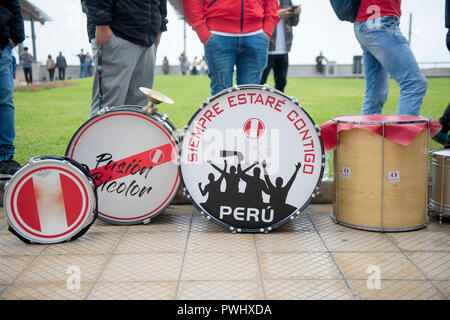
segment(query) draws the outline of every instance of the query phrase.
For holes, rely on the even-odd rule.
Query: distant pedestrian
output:
[[[192,66],[191,75],[196,75],[198,74],[198,70],[197,67],[199,63],[198,59],[197,61],[197,56],[195,56],[194,61],[193,59]]]
[[[23,53],[21,54],[20,58],[21,64],[23,67],[25,77],[27,84],[27,85],[31,85],[33,83],[32,68],[33,57],[28,51],[28,47],[24,47]]]
[[[169,67],[169,62],[167,56],[165,56],[163,60],[162,69],[164,75],[165,75],[169,74],[170,66]]]
[[[391,75],[400,87],[400,96],[397,109],[397,114],[418,116],[427,90],[427,80],[420,69],[407,40],[400,32],[401,0],[362,0],[354,25],[355,35],[363,50],[363,61],[365,74],[366,88],[362,110],[362,114],[381,114],[384,105],[388,98]],[[374,7],[378,8],[377,15],[372,13]]]
[[[316,57],[316,73],[318,76],[322,76],[324,72],[324,66],[323,62],[327,60],[323,54],[323,52],[320,52],[319,56]]]
[[[85,54],[83,49],[82,48],[80,54],[76,55],[79,57],[80,63],[80,71],[79,78],[83,78],[87,77],[87,73],[86,54]]]
[[[54,81],[54,76],[56,65],[54,60],[53,60],[51,55],[48,55],[48,58],[46,62],[46,68],[49,74],[49,79],[50,81]]]
[[[180,56],[179,58],[180,64],[181,74],[183,75],[187,75],[190,67],[190,64],[188,59],[184,51]]]
[[[205,56],[203,56],[201,61],[200,62],[200,75],[206,75],[207,73],[207,66],[205,58]]]
[[[291,0],[279,0],[280,9],[277,12],[280,19],[269,42],[268,63],[263,73],[260,84],[265,84],[269,74],[272,69],[274,70],[275,88],[283,92],[287,82],[287,75],[289,64],[289,58],[288,56],[292,45],[293,37],[292,27],[298,25],[299,21],[299,16],[301,12],[301,5],[293,7]]]
[[[59,54],[56,59],[56,66],[58,69],[59,76],[59,80],[65,80],[65,70],[67,66],[67,63],[65,58],[62,54],[62,52],[59,52]]]

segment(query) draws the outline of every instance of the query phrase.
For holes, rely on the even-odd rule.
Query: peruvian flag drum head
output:
[[[198,209],[213,221],[236,232],[266,232],[287,222],[299,214],[316,194],[323,173],[324,161],[324,151],[319,129],[298,102],[278,91],[266,86],[245,85],[231,88],[207,100],[190,121],[184,136],[181,151],[181,174],[185,189]]]
[[[92,180],[79,168],[66,160],[54,158],[50,159],[40,158],[34,158],[11,178],[5,190],[4,203],[7,220],[14,233],[20,237],[32,242],[46,244],[56,243],[72,239],[87,231],[95,219],[96,215],[96,196]]]
[[[170,203],[176,194],[180,183],[178,161],[178,141],[175,128],[165,116],[158,113],[148,115],[142,112],[142,108],[133,106],[115,107],[92,118],[82,125],[73,137],[66,152],[67,156],[89,167],[90,172],[97,188],[98,198],[98,210],[99,218],[110,223],[128,225],[146,222],[160,214]]]

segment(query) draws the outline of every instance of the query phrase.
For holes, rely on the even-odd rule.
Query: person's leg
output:
[[[245,84],[259,84],[261,79],[262,74],[267,65],[268,57],[268,49],[269,41],[263,32],[252,36],[239,37],[239,43],[237,60],[236,64],[237,72],[236,80],[238,85]]]
[[[233,86],[233,76],[234,66],[236,63],[238,37],[229,37],[212,34],[208,43],[205,47],[205,56],[208,67],[208,75],[210,79],[211,95],[214,95],[228,88]]]
[[[365,76],[365,86],[366,86],[363,106],[361,114],[381,114],[384,105],[387,100],[389,92],[389,75],[382,65],[372,54],[366,46],[376,41],[376,39],[368,30],[366,23],[364,22],[355,24],[354,28],[356,37],[362,47],[363,53],[363,61]]]
[[[139,87],[146,87],[151,89],[153,87],[154,73],[156,58],[156,46],[152,45],[150,48],[142,47],[142,52],[134,68],[134,71],[131,78],[130,83],[125,101],[125,104],[130,105],[146,106],[148,103],[148,97],[139,90]]]
[[[65,80],[65,76],[66,72],[65,74],[65,68],[62,68],[62,80]]]
[[[274,70],[275,88],[278,90],[283,92],[287,82],[286,77],[287,79],[287,74],[289,63],[288,54],[284,54],[280,55],[276,55],[276,59],[274,65]]]
[[[30,80],[29,68],[23,68],[24,73],[26,82],[28,83],[26,84],[30,84],[31,81]]]
[[[30,83],[32,86],[33,82],[33,77],[32,68],[29,68],[29,75]]]
[[[260,83],[262,85],[266,83],[267,81],[268,76],[270,72],[273,68],[274,60],[274,55],[269,54],[268,57],[268,62],[266,67],[263,72]]]
[[[12,48],[9,44],[2,52],[0,59],[0,161],[9,160],[14,153],[15,149],[13,142],[15,137],[14,118],[14,113],[15,111],[13,101],[13,92],[14,88],[12,70],[12,63],[11,52]]]
[[[136,48],[143,48],[121,38],[114,36],[103,46],[102,65],[102,86],[104,106],[114,107],[124,105],[128,90],[129,85],[135,66],[142,51]],[[100,98],[98,71],[98,47],[95,43],[95,38],[91,43],[94,55],[95,67],[95,71],[93,84],[92,101],[90,109],[90,117],[94,116],[99,110],[99,96]]]
[[[366,25],[367,34],[364,45],[371,54],[380,62],[383,67],[396,81],[400,87],[400,97],[397,110],[397,114],[404,115],[419,115],[420,111],[427,88],[427,81],[420,69],[406,39],[402,34],[399,28],[399,21],[398,17],[393,16],[391,17],[381,17],[381,27],[374,27],[370,28]]]

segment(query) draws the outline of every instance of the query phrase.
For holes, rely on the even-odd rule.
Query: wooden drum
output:
[[[362,116],[345,116],[332,118],[336,124],[337,144],[335,152],[334,168],[335,182],[332,219],[341,224],[359,229],[375,231],[404,231],[418,229],[424,227],[427,222],[427,162],[428,144],[430,133],[430,119],[410,116],[394,116],[378,115]]]

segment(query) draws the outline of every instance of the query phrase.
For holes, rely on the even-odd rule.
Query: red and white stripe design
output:
[[[248,137],[252,139],[256,139],[260,138],[263,134],[265,129],[264,123],[259,119],[255,118],[253,118],[246,121],[243,128],[246,135]]]
[[[30,172],[22,177],[15,185],[11,193],[10,206],[14,224],[25,232],[38,238],[52,239],[67,235],[74,231],[86,217],[88,210],[88,197],[87,190],[80,179],[73,173],[65,169],[57,167],[41,167]]]

